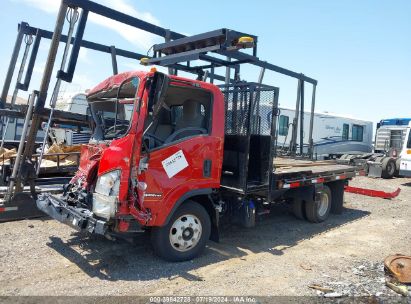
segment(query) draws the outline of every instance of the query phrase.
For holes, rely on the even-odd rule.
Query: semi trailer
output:
[[[77,229],[108,236],[142,230],[150,231],[153,248],[162,258],[173,261],[192,259],[202,251],[208,239],[218,240],[219,222],[227,219],[251,228],[255,224],[256,216],[269,213],[271,205],[280,202],[290,203],[296,216],[315,223],[324,221],[331,212],[341,213],[343,204],[344,184],[356,174],[355,167],[326,162],[318,162],[277,158],[275,149],[278,106],[278,88],[255,83],[244,83],[218,86],[208,83],[159,73],[129,72],[110,77],[90,91],[87,97],[96,127],[90,143],[82,148],[79,171],[66,187],[63,196],[59,197],[49,194],[42,194],[37,201],[38,208],[52,217]],[[265,135],[256,115],[260,100],[272,101],[270,124],[270,133]],[[132,108],[132,116],[127,116],[128,108]]]
[[[389,119],[384,119],[377,123],[374,141],[374,150],[370,153],[347,153],[340,157],[340,163],[348,163],[363,168],[368,176],[373,177],[381,177],[386,179],[400,176],[400,167],[401,159],[400,155],[404,145],[406,136],[407,128],[411,118],[391,118]]]

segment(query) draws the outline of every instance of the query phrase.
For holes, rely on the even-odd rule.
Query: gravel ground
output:
[[[389,191],[394,191],[398,186],[403,190],[396,199],[386,200],[346,193],[345,210],[342,215],[333,215],[325,223],[313,224],[296,219],[282,206],[277,207],[271,215],[259,222],[254,229],[232,227],[223,231],[220,243],[210,242],[204,254],[196,260],[182,263],[168,263],[155,257],[145,235],[140,235],[132,241],[118,240],[114,242],[102,238],[83,235],[53,220],[28,220],[0,224],[0,295],[228,295],[263,295],[324,296],[323,292],[307,287],[314,284],[332,289],[331,295],[397,295],[384,285],[383,261],[386,256],[397,253],[411,255],[411,179],[398,179],[386,180],[357,177],[351,185]]]

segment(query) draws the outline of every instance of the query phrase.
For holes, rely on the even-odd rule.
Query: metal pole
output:
[[[210,70],[210,83],[214,83],[214,79],[215,73],[214,69],[215,69],[213,65]]]
[[[22,132],[16,157],[9,185],[7,194],[5,198],[7,202],[8,201],[10,200],[13,193],[14,183],[15,185],[15,180],[20,169],[20,161],[25,144],[25,140],[28,127],[32,113],[35,98],[38,92],[37,91],[33,91],[29,98],[29,102],[25,120],[24,123]]]
[[[265,72],[265,68],[263,66],[260,70],[260,72],[258,80],[258,84],[261,85],[264,77]]]
[[[170,42],[171,40],[171,31],[169,29],[165,29],[165,42]],[[173,68],[169,67],[168,68],[168,73],[169,75],[173,75],[175,74],[175,70]]]
[[[118,67],[116,57],[116,50],[115,46],[110,46],[110,48],[112,63],[113,75],[117,75],[118,73]]]
[[[16,82],[16,85],[12,96],[11,103],[11,107],[12,109],[15,104],[15,100],[16,100],[19,89],[19,84],[21,81],[23,74],[30,47],[33,41],[33,37],[30,35],[26,35],[25,37],[25,41],[26,45],[21,63]],[[9,123],[9,117],[7,117],[6,120],[1,141],[0,149],[2,149],[4,146],[5,139]]]
[[[52,120],[57,99],[60,89],[61,84],[61,80],[62,79],[58,78],[51,97],[50,106],[51,108],[49,118],[47,124],[42,146],[38,160],[38,165],[36,170],[36,174],[39,174],[42,161],[44,154],[45,147]],[[78,13],[77,8],[73,8],[71,13],[70,20],[69,19],[70,24],[67,37],[68,37],[63,54],[60,70],[64,70],[68,56],[71,44],[70,41],[71,41],[74,29],[74,26],[78,19]]]
[[[7,97],[11,82],[13,74],[18,57],[20,50],[24,34],[24,30],[27,24],[28,23],[22,23],[19,29],[12,55],[9,65],[4,84],[2,92],[0,99],[0,110],[2,107],[3,109],[6,102]]]
[[[41,116],[41,112],[43,111],[46,98],[55,61],[57,53],[66,14],[68,6],[63,1],[60,6],[54,31],[50,46],[50,48],[44,71],[42,80],[38,94],[36,105],[34,106],[32,120],[27,137],[27,139],[24,150],[22,161],[28,158],[30,158],[33,152],[36,136],[42,120]],[[13,166],[21,166],[18,162]]]
[[[227,87],[227,89],[230,82],[230,75],[231,73],[230,66],[228,66],[226,67],[225,80],[225,84]],[[232,60],[230,59],[232,58],[228,57],[225,59],[229,62]]]
[[[304,94],[304,82],[305,81],[301,80],[301,90],[300,88],[301,94],[301,99],[300,104],[301,108],[300,113],[300,153],[301,157],[303,154],[304,136]]]
[[[202,81],[206,82],[209,75],[209,73],[207,69],[204,73]]]
[[[315,105],[316,89],[316,85],[313,85],[312,99],[311,106],[310,120],[309,135],[309,153],[311,160],[313,157],[313,133],[314,115]]]
[[[295,155],[296,150],[297,134],[298,127],[299,111],[300,105],[301,85],[301,80],[298,80],[297,95],[296,106],[295,110],[295,114],[292,125],[292,135],[290,143],[290,152],[292,156]]]

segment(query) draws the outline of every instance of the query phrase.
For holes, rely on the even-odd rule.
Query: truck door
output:
[[[144,207],[150,209],[155,220],[154,225],[162,225],[178,200],[196,191],[203,194],[218,186],[220,177],[218,165],[221,169],[222,150],[223,142],[221,136],[214,136],[212,115],[213,109],[212,92],[196,87],[176,85],[170,85],[164,103],[156,113],[149,113],[146,117],[143,149],[142,160],[147,162],[147,170],[141,172],[138,178],[139,182],[144,182],[146,186],[144,197]]]

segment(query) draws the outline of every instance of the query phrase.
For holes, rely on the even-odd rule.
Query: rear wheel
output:
[[[332,197],[330,188],[328,186],[324,185],[322,189],[317,191],[315,200],[305,202],[305,211],[308,222],[317,223],[322,222],[326,220],[330,214],[331,208]]]
[[[394,176],[396,168],[396,164],[394,160],[394,159],[387,157],[383,159],[382,164],[382,175],[381,173],[382,178],[387,179],[391,178]]]
[[[396,166],[394,175],[395,177],[399,177],[400,166],[401,162],[401,158],[397,158],[395,162]]]
[[[188,260],[192,259],[198,255],[204,250],[206,243],[210,236],[211,228],[211,221],[209,215],[203,206],[193,201],[186,201],[183,205],[179,207],[170,220],[168,224],[162,227],[152,229],[151,234],[151,240],[155,253],[166,260],[175,262]]]
[[[295,217],[299,219],[303,220],[305,219],[304,212],[304,206],[305,202],[300,198],[294,198],[292,202],[292,210]]]
[[[343,212],[344,196],[344,191],[345,181],[336,181],[328,184],[329,187],[331,191],[332,199],[331,209],[331,213],[336,214],[340,214]]]

